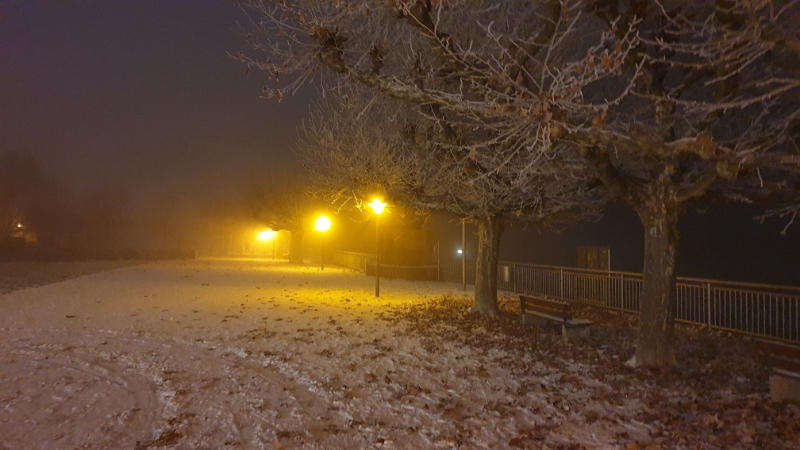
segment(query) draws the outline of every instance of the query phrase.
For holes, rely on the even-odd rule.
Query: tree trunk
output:
[[[300,230],[292,230],[291,233],[290,242],[289,263],[300,264],[304,264],[302,249],[302,245],[304,233],[304,231]]]
[[[503,220],[495,216],[490,216],[478,221],[478,254],[476,268],[475,295],[472,310],[474,312],[490,315],[498,315],[499,311],[497,303],[497,270],[499,255],[500,241],[503,230]]]
[[[678,364],[671,344],[673,337],[675,310],[676,280],[675,265],[679,234],[677,228],[679,213],[679,203],[667,193],[663,195],[656,195],[649,198],[639,214],[644,227],[645,241],[643,278],[638,339],[635,355],[627,364],[633,366],[664,367]]]

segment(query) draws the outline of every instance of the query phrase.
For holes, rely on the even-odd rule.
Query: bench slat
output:
[[[781,370],[794,373],[800,375],[800,360],[796,359],[787,359],[773,355],[768,359],[769,365],[774,369]]]
[[[800,346],[782,342],[762,339],[755,340],[755,347],[759,357],[765,364],[770,366],[776,371],[789,373],[796,377],[800,377]]]
[[[539,316],[552,321],[561,323],[567,326],[575,326],[579,327],[591,325],[594,322],[584,319],[574,319],[572,315],[571,306],[569,303],[552,300],[545,297],[520,295],[520,300],[521,312],[523,315],[528,314]]]
[[[756,339],[756,348],[759,353],[777,355],[789,359],[793,359],[800,360],[800,346],[776,341],[771,341],[763,339]]]

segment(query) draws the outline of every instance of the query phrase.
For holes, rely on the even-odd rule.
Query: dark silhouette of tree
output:
[[[612,195],[623,200],[636,211],[645,229],[644,275],[638,342],[635,356],[628,364],[654,366],[677,364],[671,345],[675,310],[675,262],[679,239],[677,227],[680,214],[687,202],[715,192],[734,197],[740,171],[753,169],[758,158],[785,141],[791,113],[787,116],[785,106],[771,97],[793,90],[800,91],[799,81],[780,76],[781,70],[769,61],[773,46],[756,37],[772,2],[669,2],[635,0],[631,1],[596,1],[591,3],[592,12],[616,29],[617,36],[626,36],[635,25],[639,31],[639,43],[625,61],[625,70],[640,73],[630,94],[597,117],[592,128],[574,131],[569,138],[583,145],[584,154]]]
[[[412,126],[417,149],[410,180],[420,182],[419,172],[427,177],[415,195],[404,196],[431,209],[449,211],[477,222],[481,239],[474,311],[496,314],[496,257],[505,220],[528,217],[536,221],[550,220],[558,211],[592,210],[599,195],[585,195],[588,189],[574,189],[575,197],[567,201],[565,186],[585,181],[573,147],[556,143],[567,129],[552,126],[553,120],[582,117],[586,122],[602,111],[608,101],[593,105],[585,101],[581,90],[594,82],[618,75],[620,64],[633,42],[633,35],[618,40],[599,21],[586,20],[577,2],[425,2],[409,1],[381,2],[368,0],[355,2],[245,2],[254,16],[253,45],[268,52],[268,58],[254,59],[239,55],[249,66],[264,69],[273,79],[283,74],[301,74],[276,89],[265,87],[264,94],[280,99],[296,90],[319,65],[373,91],[414,106],[428,124]],[[586,59],[599,61],[594,65],[578,64]],[[616,45],[618,52],[608,52],[607,45]]]
[[[62,190],[58,183],[42,169],[40,162],[33,156],[18,150],[8,149],[0,152],[0,228],[0,237],[7,237],[15,225],[20,222],[28,229],[39,233],[46,232],[53,232],[58,229],[59,223],[58,217],[64,212],[61,207],[63,201]]]
[[[108,181],[90,189],[82,200],[81,216],[79,220],[83,232],[89,235],[86,241],[95,247],[107,250],[120,247],[121,243],[118,239],[126,226],[131,221],[129,195],[126,189],[118,183]]]
[[[313,201],[308,195],[306,191],[308,187],[307,182],[300,176],[277,175],[273,174],[251,187],[246,196],[246,202],[253,218],[272,230],[277,231],[285,230],[291,233],[289,263],[303,264],[303,254],[302,250],[303,238],[308,228],[309,215],[314,207]]]
[[[497,297],[497,269],[500,242],[505,224],[512,221],[526,221],[546,228],[597,216],[605,199],[602,191],[589,185],[585,168],[578,151],[562,148],[544,164],[538,161],[539,154],[529,152],[507,153],[494,147],[490,137],[483,136],[459,124],[441,120],[441,115],[421,114],[403,104],[369,96],[368,92],[355,93],[345,87],[350,94],[347,99],[328,93],[328,101],[310,119],[301,148],[308,159],[316,195],[339,205],[351,203],[359,208],[377,192],[383,193],[392,203],[406,205],[422,212],[446,212],[477,224],[479,241],[473,311],[488,314],[498,314]]]

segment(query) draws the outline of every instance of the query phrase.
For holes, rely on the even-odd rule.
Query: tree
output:
[[[90,237],[89,242],[100,248],[108,250],[121,244],[114,239],[115,232],[119,232],[123,227],[131,221],[130,212],[131,206],[128,192],[121,184],[111,181],[106,181],[92,188],[85,196],[82,202],[81,215],[78,219],[82,230]]]
[[[246,196],[247,204],[253,218],[275,231],[285,230],[291,232],[289,263],[304,264],[302,249],[303,238],[307,228],[307,216],[313,206],[312,200],[306,193],[306,184],[302,177],[296,176],[288,176],[272,175],[252,187]]]
[[[636,209],[646,229],[645,283],[637,352],[632,364],[665,365],[676,363],[669,343],[674,315],[675,258],[679,211],[687,201],[706,195],[712,187],[732,185],[740,170],[754,163],[755,157],[780,141],[788,122],[767,120],[777,115],[770,99],[796,89],[798,79],[772,76],[759,81],[756,70],[775,67],[768,59],[777,42],[784,41],[785,26],[765,26],[797,16],[789,11],[795,4],[763,0],[670,2],[669,8],[656,1],[639,0],[507,2],[397,0],[388,2],[362,0],[350,2],[285,2],[275,5],[254,1],[248,4],[257,14],[254,45],[269,52],[269,58],[259,61],[240,56],[249,66],[263,68],[274,78],[293,73],[299,75],[276,89],[265,87],[265,93],[280,98],[298,88],[317,64],[373,90],[412,103],[433,106],[487,131],[501,148],[552,155],[559,147],[553,144],[564,139],[582,146],[586,159],[609,190]],[[770,40],[759,35],[779,36]]]
[[[540,221],[559,210],[590,210],[597,200],[595,195],[562,196],[564,186],[584,179],[571,163],[576,155],[569,145],[552,145],[568,129],[556,123],[581,116],[587,121],[606,105],[585,103],[581,89],[604,78],[618,76],[621,61],[633,42],[633,34],[619,41],[597,21],[584,18],[577,2],[473,1],[360,1],[348,2],[245,2],[257,32],[250,36],[255,47],[269,53],[264,60],[239,55],[248,66],[265,70],[273,78],[292,73],[300,75],[275,89],[264,87],[265,94],[280,99],[296,90],[308,78],[317,64],[373,91],[415,106],[433,124],[424,128],[423,136],[436,136],[437,144],[422,146],[428,155],[414,159],[422,164],[413,166],[425,172],[437,172],[438,182],[409,196],[435,209],[451,211],[477,221],[481,238],[475,310],[496,314],[496,265],[503,220],[525,215]],[[541,199],[552,194],[567,203],[554,207],[557,201],[545,203]],[[420,182],[417,171],[406,178]],[[588,58],[598,64],[582,64]],[[572,192],[584,194],[583,188]]]
[[[766,121],[772,124],[773,140],[765,150],[754,154],[754,163],[742,170],[742,183],[725,187],[726,194],[738,200],[757,203],[764,206],[766,210],[761,219],[775,216],[788,218],[783,234],[793,224],[800,209],[800,103],[797,99],[797,94],[800,89],[800,3],[788,1],[735,0],[725,3],[728,13],[724,16],[726,23],[737,25],[714,29],[716,35],[726,35],[730,43],[735,43],[752,56],[750,62],[752,77],[759,81],[763,98],[768,98],[770,109]],[[729,52],[719,52],[718,60],[730,59]]]
[[[57,231],[62,221],[64,214],[62,210],[63,192],[61,187],[54,178],[44,171],[38,159],[31,155],[22,151],[13,149],[0,150],[0,238],[8,236],[13,228],[17,223],[22,222],[26,228],[40,233]]]
[[[589,185],[584,166],[577,151],[563,148],[545,163],[539,161],[541,154],[530,152],[506,153],[488,138],[459,124],[442,120],[442,114],[422,113],[403,104],[349,90],[347,99],[329,94],[327,103],[313,115],[306,129],[306,138],[300,144],[308,159],[317,194],[338,204],[364,202],[375,192],[382,192],[396,203],[404,204],[423,212],[435,211],[451,213],[477,224],[479,241],[473,312],[497,315],[497,268],[500,242],[504,227],[510,221],[527,221],[546,227],[598,215],[605,199],[603,192]]]
[[[598,117],[593,128],[575,131],[570,138],[584,145],[584,154],[610,192],[630,205],[639,215],[645,230],[644,278],[637,349],[630,365],[662,366],[676,364],[671,345],[675,308],[675,262],[679,238],[677,228],[680,213],[686,203],[716,190],[725,195],[734,193],[739,172],[753,166],[757,157],[784,141],[788,123],[781,104],[768,98],[789,89],[797,89],[800,85],[777,76],[773,65],[764,60],[770,48],[748,34],[758,27],[760,19],[755,11],[742,9],[757,2],[676,2],[667,7],[661,2],[641,1],[626,2],[623,14],[622,1],[594,1],[594,13],[612,25],[617,24],[617,35],[624,36],[628,28],[638,23],[640,43],[629,55],[626,68],[642,72],[631,94]]]

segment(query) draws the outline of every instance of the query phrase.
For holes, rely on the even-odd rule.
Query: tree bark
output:
[[[289,263],[298,264],[304,264],[302,249],[302,245],[304,233],[304,231],[300,230],[291,230],[290,246],[289,259]]]
[[[640,308],[640,319],[637,345],[635,355],[627,364],[631,366],[663,367],[676,365],[677,361],[671,344],[674,330],[676,283],[675,265],[679,234],[677,228],[680,202],[671,193],[671,189],[661,189],[661,193],[648,198],[638,212],[644,226],[645,238],[643,284]]]
[[[494,216],[489,216],[478,221],[478,255],[476,267],[476,274],[474,303],[472,307],[473,312],[489,315],[498,315],[499,311],[497,303],[497,270],[499,255],[500,241],[504,226],[501,218]]]

